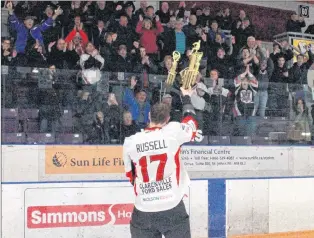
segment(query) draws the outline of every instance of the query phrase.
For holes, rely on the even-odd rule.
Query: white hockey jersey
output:
[[[182,123],[176,122],[172,122],[161,128],[149,128],[132,136],[125,139],[123,149],[123,153],[126,175],[130,178],[131,182],[134,181],[134,191],[136,196],[135,201],[135,206],[138,210],[146,212],[157,212],[171,209],[178,205],[187,191],[190,183],[189,177],[180,159],[180,148],[182,144],[191,141],[195,135],[197,127],[197,122],[191,117],[186,117]],[[131,169],[134,164],[135,171]]]

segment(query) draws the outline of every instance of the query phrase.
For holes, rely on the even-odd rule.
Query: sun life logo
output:
[[[62,152],[58,152],[53,156],[52,160],[53,164],[57,167],[64,167],[67,161],[67,156]]]

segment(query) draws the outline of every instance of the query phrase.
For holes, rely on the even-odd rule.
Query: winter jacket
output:
[[[258,90],[261,91],[267,91],[269,84],[269,82],[272,76],[274,70],[274,66],[273,61],[269,58],[268,57],[267,63],[267,67],[265,71],[263,72],[260,70],[258,73],[256,77],[258,82],[259,82],[259,86]]]
[[[135,122],[136,121],[137,121],[140,115],[140,106],[135,97],[134,98],[134,93],[131,89],[127,88],[125,91],[123,99],[123,104],[127,106],[129,111],[130,111]],[[145,115],[144,116],[144,122],[147,123],[149,122],[149,119],[150,105],[148,101],[146,101],[144,107],[145,107],[144,110]]]
[[[30,34],[34,40],[34,43],[37,39],[42,46],[44,44],[43,40],[43,36],[42,33],[48,29],[53,25],[53,19],[49,18],[44,22],[40,25],[35,26],[29,30],[26,28],[24,24],[19,21],[15,14],[13,14],[9,16],[9,21],[11,26],[17,33],[17,37],[16,41],[15,46],[17,53],[25,53],[26,48],[28,39],[28,32],[30,32]]]
[[[289,32],[302,32],[301,28],[306,26],[305,22],[303,20],[302,22],[298,21],[292,21],[290,18],[287,22],[286,27],[286,31]]]
[[[157,36],[163,32],[163,27],[159,21],[157,22],[156,23],[157,29],[151,29],[149,30],[145,29],[142,27],[143,21],[139,21],[136,28],[136,31],[139,35],[140,33],[140,44],[144,47],[145,47],[147,55],[148,54],[154,54],[158,52],[158,47],[156,42],[157,38]]]

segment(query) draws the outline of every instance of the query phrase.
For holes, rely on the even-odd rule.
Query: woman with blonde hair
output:
[[[145,19],[140,15],[139,21],[136,28],[136,32],[141,35],[140,36],[140,44],[146,49],[146,53],[150,55],[153,55],[158,53],[158,47],[156,42],[157,40],[157,36],[162,33],[164,29],[159,20],[159,18],[157,15],[155,19],[156,21],[156,27],[158,28],[152,28],[152,21],[149,19]]]

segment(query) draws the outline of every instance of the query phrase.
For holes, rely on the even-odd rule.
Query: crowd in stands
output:
[[[163,82],[151,82],[150,75],[167,75],[173,64],[172,51],[180,51],[181,57],[178,67],[178,73],[188,66],[194,43],[200,41],[203,56],[192,99],[204,135],[217,136],[223,135],[238,136],[256,136],[257,119],[269,116],[287,118],[293,122],[288,129],[288,133],[293,140],[297,131],[310,133],[313,127],[313,112],[300,93],[308,83],[307,74],[314,61],[314,45],[307,48],[305,53],[296,53],[296,49],[286,41],[274,42],[273,49],[266,49],[256,37],[256,29],[244,9],[239,12],[237,17],[227,8],[215,13],[209,7],[202,8],[200,2],[187,9],[185,2],[177,2],[177,9],[170,9],[168,2],[161,2],[159,11],[145,1],[140,1],[140,8],[136,9],[133,1],[6,1],[4,7],[9,13],[8,22],[10,37],[2,40],[1,56],[2,64],[10,68],[21,67],[42,68],[48,70],[47,80],[55,81],[58,71],[68,72],[68,77],[62,77],[70,86],[73,95],[69,95],[69,90],[62,90],[53,83],[51,87],[38,89],[34,107],[39,109],[39,133],[59,133],[63,126],[61,120],[67,110],[71,111],[74,127],[68,132],[84,134],[84,143],[122,143],[124,138],[145,127],[149,121],[149,112],[152,104],[160,101],[172,105],[171,120],[180,120],[182,103],[179,88],[179,75],[171,90],[164,91]],[[105,72],[123,73],[123,80],[127,82],[126,86],[118,89],[110,85],[107,92],[101,92],[98,86],[109,81],[109,76]],[[286,32],[301,32],[306,25],[303,18],[294,13],[286,24]],[[23,104],[7,105],[2,104],[2,108],[24,108]],[[314,24],[308,26],[305,33],[314,35]],[[287,64],[295,55],[297,60],[291,67]],[[232,37],[228,40],[224,30],[230,30]]]

